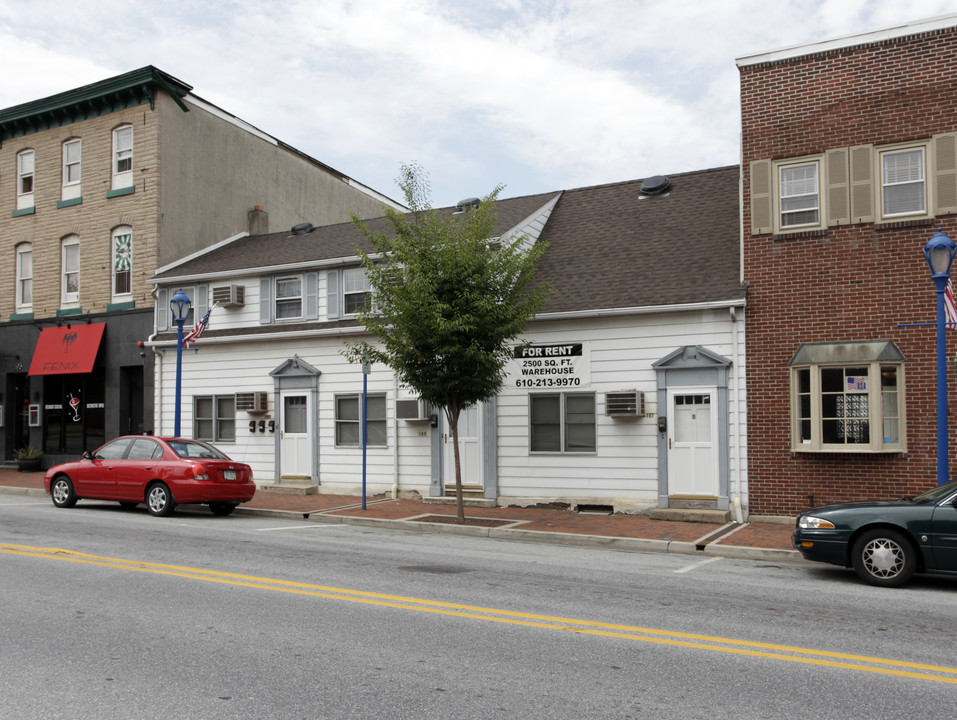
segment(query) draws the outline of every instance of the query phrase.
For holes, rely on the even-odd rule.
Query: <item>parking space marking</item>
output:
[[[697,562],[674,571],[677,574],[685,573],[703,566],[717,561],[723,559],[720,557],[710,557]]]

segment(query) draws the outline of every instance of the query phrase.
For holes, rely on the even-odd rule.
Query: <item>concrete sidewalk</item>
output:
[[[763,522],[719,524],[654,520],[646,515],[609,514],[589,514],[547,507],[466,507],[466,525],[455,523],[455,506],[410,499],[368,498],[363,510],[361,496],[319,494],[305,495],[276,493],[260,490],[251,501],[236,509],[237,514],[288,518],[292,520],[331,523],[355,524],[408,531],[459,534],[509,540],[610,548],[625,550],[666,552],[787,561],[801,560],[801,555],[790,546],[793,525]],[[20,473],[14,468],[0,468],[0,492],[45,496],[41,473]]]

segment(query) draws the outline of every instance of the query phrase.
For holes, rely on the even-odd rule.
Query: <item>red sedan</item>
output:
[[[54,466],[45,472],[44,487],[57,507],[73,507],[79,499],[113,500],[129,508],[145,502],[150,513],[156,516],[168,516],[180,503],[207,503],[214,514],[224,516],[230,514],[238,504],[251,500],[256,490],[251,468],[245,463],[236,462],[208,443],[191,439],[142,436],[123,436],[110,441],[93,452],[84,452],[82,459]]]

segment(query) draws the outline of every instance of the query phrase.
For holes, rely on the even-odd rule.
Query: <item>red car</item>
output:
[[[256,490],[250,465],[234,461],[210,444],[198,440],[144,436],[123,436],[110,441],[93,452],[84,452],[82,459],[54,466],[45,472],[44,487],[56,507],[73,507],[79,499],[113,500],[130,509],[144,502],[152,516],[168,516],[179,503],[206,503],[215,515],[228,516],[238,504],[252,500]]]

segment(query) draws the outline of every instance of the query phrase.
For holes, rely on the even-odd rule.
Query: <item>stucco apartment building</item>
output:
[[[912,495],[936,483],[935,364],[935,290],[922,249],[939,228],[954,238],[957,225],[957,14],[883,30],[738,58],[741,83],[744,275],[749,285],[747,347],[749,486],[752,513],[784,514],[827,502]],[[953,359],[957,332],[948,332],[947,355]]]
[[[138,344],[152,333],[154,299],[147,281],[161,265],[195,252],[210,242],[240,233],[309,222],[320,224],[346,221],[352,211],[363,217],[381,215],[383,204],[398,204],[192,94],[191,86],[152,66],[0,111],[0,252],[7,257],[0,286],[0,454],[10,460],[15,449],[31,443],[45,452],[45,466],[120,434],[152,431],[154,354]]]

